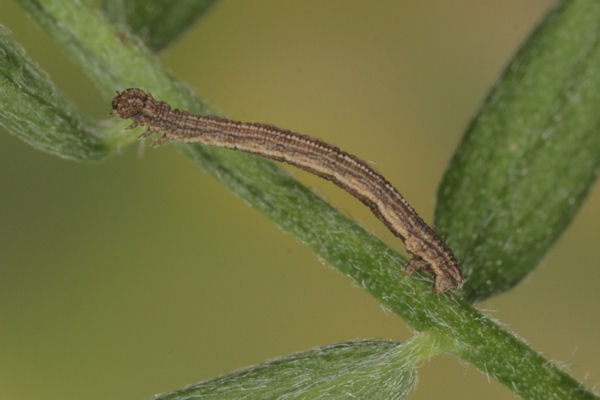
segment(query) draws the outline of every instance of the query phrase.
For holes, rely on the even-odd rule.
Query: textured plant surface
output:
[[[462,291],[440,296],[431,293],[431,277],[422,274],[412,278],[404,274],[405,259],[268,161],[240,153],[198,145],[174,144],[185,155],[318,254],[421,332],[408,342],[362,341],[337,344],[295,354],[160,396],[169,399],[200,398],[346,398],[352,395],[362,398],[403,398],[412,387],[419,362],[442,352],[454,354],[470,362],[527,399],[591,399],[597,397],[526,344],[475,309],[470,303],[502,292],[514,286],[531,271],[573,217],[592,184],[600,165],[600,135],[596,134],[600,120],[600,3],[594,0],[570,0],[555,8],[524,44],[488,98],[457,151],[439,190],[435,225],[461,260],[467,280]],[[169,44],[213,2],[182,1],[186,13],[177,12],[170,2],[145,0],[103,0],[101,11],[77,0],[19,0],[20,4],[81,64],[108,102],[117,90],[138,86],[174,106],[198,113],[212,113],[187,87],[163,69],[148,48],[157,51]],[[68,159],[97,160],[135,140],[140,131],[124,131],[125,122],[114,120],[95,122],[79,114],[4,29],[0,31],[0,124],[36,148]],[[157,19],[156,9],[166,17]]]

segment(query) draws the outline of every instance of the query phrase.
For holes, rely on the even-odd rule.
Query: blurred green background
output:
[[[323,266],[311,252],[167,146],[155,149],[134,145],[101,164],[79,164],[40,153],[0,129],[0,391],[5,399],[140,399],[291,352],[355,338],[409,339],[412,330],[398,317],[381,309],[376,301],[331,268]],[[192,29],[159,58],[203,98],[232,118],[271,123],[325,139],[370,161],[400,189],[426,220],[431,221],[437,184],[467,124],[509,58],[555,0],[453,1],[352,1],[221,1]],[[600,382],[599,300],[600,264],[597,253],[600,219],[600,191],[596,186],[572,225],[534,273],[514,290],[479,305],[551,359],[556,360],[589,387]],[[99,97],[93,85],[52,40],[31,22],[13,1],[0,1],[0,21],[84,112],[102,119],[109,114],[109,102]],[[513,393],[467,364],[442,355],[423,365],[412,399],[511,399]],[[403,246],[361,204],[332,185],[290,168],[292,174],[398,249]]]

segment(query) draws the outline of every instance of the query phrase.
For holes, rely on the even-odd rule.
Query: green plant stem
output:
[[[445,352],[449,347],[437,336],[429,332],[422,332],[402,344],[399,348],[397,354],[397,358],[404,360],[404,365],[408,365],[415,366],[422,362],[430,359]]]
[[[431,278],[423,276],[407,277],[402,270],[406,260],[355,223],[345,217],[271,163],[256,157],[220,149],[211,149],[198,145],[175,145],[208,173],[218,178],[238,195],[271,218],[286,231],[291,232],[323,258],[333,265],[416,328],[428,331],[440,340],[444,349],[463,357],[525,398],[591,399],[596,397],[572,378],[546,360],[514,336],[500,327],[456,295],[437,296],[431,293]],[[187,88],[162,69],[151,55],[134,39],[107,22],[98,12],[82,2],[62,0],[20,0],[21,4],[53,35],[66,46],[98,85],[108,100],[116,90],[128,87],[140,87],[153,93],[157,98],[193,112],[207,112],[207,108],[198,101]]]

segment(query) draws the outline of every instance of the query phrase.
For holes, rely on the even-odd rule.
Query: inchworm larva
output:
[[[414,256],[406,269],[409,274],[423,268],[435,275],[434,292],[439,294],[458,287],[462,284],[463,278],[456,259],[451,251],[433,229],[424,222],[403,197],[385,178],[360,159],[318,139],[265,124],[239,122],[221,118],[197,115],[171,108],[167,103],[157,100],[140,89],[130,88],[117,95],[112,102],[112,108],[121,118],[134,120],[132,127],[147,126],[148,130],[142,136],[157,132],[163,134],[157,142],[162,143],[170,139],[186,142],[195,142],[247,152],[290,164],[308,171],[333,182],[367,205],[372,211],[393,233],[404,241],[407,249]]]

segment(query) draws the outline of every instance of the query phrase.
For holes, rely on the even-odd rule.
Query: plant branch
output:
[[[438,338],[444,349],[463,357],[505,384],[525,398],[592,399],[594,395],[569,376],[546,360],[513,335],[504,330],[455,294],[438,296],[431,293],[431,278],[423,276],[407,277],[402,270],[406,262],[400,255],[334,209],[270,162],[251,156],[221,149],[212,149],[197,145],[175,145],[204,170],[219,179],[246,201],[264,213],[285,230],[292,233],[308,246],[416,328],[428,332]],[[62,43],[91,76],[108,100],[116,90],[128,87],[141,87],[160,99],[193,112],[207,113],[208,109],[193,96],[187,87],[167,73],[136,39],[107,22],[98,12],[82,2],[61,0],[20,0],[21,4],[54,36]]]

